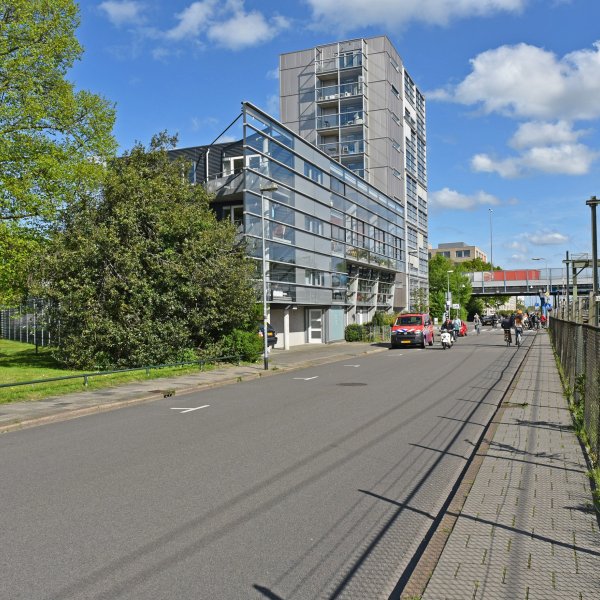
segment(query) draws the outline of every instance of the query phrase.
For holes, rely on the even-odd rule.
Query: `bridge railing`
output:
[[[590,449],[593,454],[592,459],[596,464],[600,455],[600,328],[593,326],[552,317],[549,330],[554,348],[559,358],[568,385],[573,392],[573,401],[575,408],[575,413],[580,415]]]

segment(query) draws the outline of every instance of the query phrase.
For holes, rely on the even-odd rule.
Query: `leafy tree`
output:
[[[427,312],[429,308],[429,300],[427,290],[423,288],[412,288],[410,296],[410,304],[411,310],[414,310],[416,312]]]
[[[472,287],[468,277],[464,275],[464,269],[462,263],[456,264],[452,263],[448,258],[438,254],[429,261],[430,310],[432,315],[440,319],[445,311],[446,295],[449,286],[452,297],[452,302],[460,304],[460,318],[466,318],[466,306],[471,296],[472,291]]]
[[[59,344],[54,354],[67,364],[79,368],[136,366],[170,362],[190,357],[190,349],[207,348],[236,329],[250,328],[256,300],[251,278],[255,270],[242,245],[236,244],[235,229],[231,222],[217,221],[203,187],[190,184],[182,174],[187,166],[170,158],[166,150],[177,141],[163,133],[153,138],[148,150],[138,143],[128,154],[110,163],[102,195],[84,197],[76,210],[65,214],[60,228],[45,254],[38,276],[38,293],[51,301],[51,332]]]
[[[22,292],[23,277],[19,273],[27,257],[38,245],[30,243],[34,234],[24,229],[41,228],[55,217],[57,210],[69,203],[83,187],[96,184],[102,174],[104,161],[115,152],[116,145],[111,133],[115,117],[113,108],[105,99],[86,91],[75,91],[73,84],[66,79],[67,72],[82,55],[82,49],[74,34],[79,23],[78,8],[74,0],[12,0],[0,3],[0,215],[2,247],[6,252],[1,258],[3,268],[0,278],[9,298]]]

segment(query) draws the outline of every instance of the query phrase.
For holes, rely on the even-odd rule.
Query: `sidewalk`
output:
[[[351,358],[374,352],[387,351],[387,345],[339,342],[330,344],[309,344],[293,347],[288,351],[273,349],[270,354],[269,370],[265,372],[262,359],[254,365],[224,365],[210,371],[199,371],[194,374],[176,377],[155,379],[86,392],[82,385],[83,391],[37,401],[0,404],[0,433],[51,422],[64,420],[162,398],[167,395],[180,394],[272,375],[288,370],[298,369],[316,364],[323,364],[346,358]]]
[[[497,414],[491,429],[489,447],[431,578],[421,599],[426,600],[504,599],[509,600],[566,599],[585,600],[600,597],[600,538],[584,456],[574,432],[548,335],[538,333],[517,378],[516,385]]]

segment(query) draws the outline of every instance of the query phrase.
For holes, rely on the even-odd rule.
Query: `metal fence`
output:
[[[4,339],[21,342],[34,344],[40,346],[49,346],[51,341],[50,335],[47,329],[46,320],[46,312],[44,303],[39,300],[31,299],[25,304],[17,308],[0,309],[0,336]]]
[[[584,426],[591,450],[594,454],[593,460],[597,461],[600,454],[600,328],[589,325],[553,318],[550,322],[550,333],[555,350],[559,358],[569,386],[574,393],[574,401],[576,405],[583,408]]]

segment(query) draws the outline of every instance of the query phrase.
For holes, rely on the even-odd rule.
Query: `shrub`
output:
[[[383,311],[377,311],[374,315],[371,323],[373,326],[377,326],[381,327],[390,326],[394,323],[396,314],[391,313],[387,313]]]
[[[222,339],[220,345],[221,355],[226,356],[239,356],[241,360],[249,362],[255,362],[263,354],[263,339],[254,331],[250,332],[236,329]]]
[[[362,325],[356,324],[349,324],[345,329],[345,341],[349,342],[363,341],[363,334],[364,330]]]

